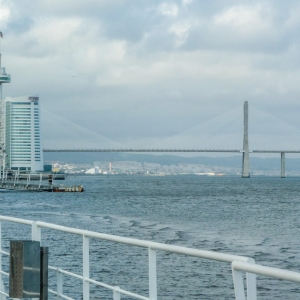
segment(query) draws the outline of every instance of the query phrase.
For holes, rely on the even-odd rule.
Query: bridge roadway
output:
[[[125,149],[61,149],[57,150],[53,149],[43,149],[43,152],[141,152],[148,153],[155,152],[160,153],[158,152],[164,153],[162,152],[179,153],[185,153],[206,152],[233,153],[242,153],[245,151],[243,150],[233,149],[229,150],[225,150],[205,149],[129,149],[123,148]],[[253,153],[300,153],[300,150],[251,150],[248,152]]]

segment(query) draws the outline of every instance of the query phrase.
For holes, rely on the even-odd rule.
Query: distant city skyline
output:
[[[121,143],[128,145],[141,144],[150,145],[199,124],[248,101],[251,114],[251,104],[287,122],[300,128],[299,110],[300,80],[299,51],[300,3],[296,1],[283,2],[277,1],[208,1],[179,0],[169,1],[98,1],[92,0],[40,1],[36,3],[30,1],[0,0],[0,30],[4,37],[1,42],[2,61],[12,75],[12,83],[3,90],[3,96],[16,96],[37,93],[43,98],[42,107],[69,120]]]
[[[53,172],[64,172],[68,174],[78,174],[99,175],[104,174],[119,175],[123,174],[130,175],[188,175],[211,176],[242,176],[242,168],[233,165],[229,166],[224,166],[220,160],[214,164],[204,163],[200,164],[194,163],[180,163],[166,164],[152,163],[133,161],[96,161],[92,164],[76,163],[59,162],[54,160],[55,161],[51,161]],[[280,165],[271,160],[266,161],[262,160],[257,160],[251,170],[251,176],[272,176],[281,177]],[[297,170],[295,167],[291,167],[293,162],[289,160],[289,167],[286,173],[286,177],[296,176],[300,176],[300,169]],[[294,162],[299,163],[299,160],[294,160]]]

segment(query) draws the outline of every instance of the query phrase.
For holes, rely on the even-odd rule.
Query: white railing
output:
[[[58,231],[82,236],[83,241],[82,254],[83,262],[82,275],[67,271],[57,267],[49,266],[49,269],[57,271],[57,282],[56,291],[49,289],[49,293],[51,293],[62,299],[72,299],[63,293],[63,280],[64,276],[68,276],[79,279],[83,282],[82,296],[84,300],[88,300],[90,293],[90,284],[91,284],[111,290],[113,294],[113,300],[120,300],[122,295],[127,295],[135,299],[152,300],[157,300],[156,250],[158,250],[206,259],[228,263],[232,264],[233,279],[236,298],[238,300],[245,300],[245,295],[242,271],[246,272],[247,281],[246,285],[247,293],[247,300],[256,300],[256,274],[264,275],[287,280],[298,282],[300,283],[300,274],[294,272],[288,271],[256,265],[253,259],[247,257],[195,249],[172,245],[111,235],[90,231],[68,227],[37,221],[38,222],[22,219],[3,216],[0,215],[0,300],[4,296],[8,297],[8,294],[1,288],[2,276],[8,276],[10,275],[2,270],[2,255],[8,255],[10,254],[2,250],[2,241],[1,226],[3,221],[17,223],[31,226],[31,236],[32,240],[41,242],[42,232],[42,228],[45,228]],[[90,262],[89,245],[90,239],[98,239],[135,246],[146,248],[148,249],[149,294],[149,297],[136,294],[116,286],[109,285],[98,281],[90,277]]]
[[[293,282],[300,283],[300,273],[298,273],[293,271],[285,270],[277,268],[269,267],[255,264],[251,264],[243,262],[238,261],[234,261],[232,264],[232,272],[235,292],[235,296],[236,300],[246,300],[243,281],[243,275],[242,271],[249,273],[270,277],[274,278]]]

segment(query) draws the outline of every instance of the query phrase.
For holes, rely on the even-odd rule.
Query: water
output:
[[[54,223],[106,233],[202,249],[253,257],[257,263],[296,271],[300,271],[300,226],[299,221],[300,199],[300,178],[271,178],[261,177],[246,179],[235,177],[169,176],[162,177],[127,176],[94,176],[89,177],[70,177],[65,184],[84,184],[85,193],[60,193],[4,192],[0,194],[0,213],[5,215]],[[230,265],[161,252],[158,252],[158,289],[159,299],[234,299],[233,286]],[[91,273],[95,279],[148,296],[147,250],[133,247],[91,240]],[[61,265],[68,270],[79,272],[82,265],[81,250],[81,241],[79,237],[43,230],[43,245],[50,247],[50,264],[57,267]],[[258,277],[258,299],[300,299],[299,285],[262,277]],[[8,250],[8,240],[12,238],[30,238],[30,232],[17,225],[3,224],[4,246]],[[80,299],[77,293],[81,288],[81,282],[75,279],[66,279],[64,289],[69,296]],[[112,292],[91,286],[91,299],[112,299]],[[55,289],[55,274],[50,272],[50,288]],[[121,299],[131,299],[125,296]]]

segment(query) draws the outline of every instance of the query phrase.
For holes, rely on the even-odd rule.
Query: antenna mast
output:
[[[5,111],[5,107],[2,94],[2,84],[5,83],[10,83],[11,81],[11,75],[6,73],[5,67],[2,67],[1,62],[1,41],[3,38],[3,34],[0,30],[0,151],[3,161],[3,169],[2,174],[4,177],[5,161]],[[0,178],[1,176],[1,166],[0,168]]]

